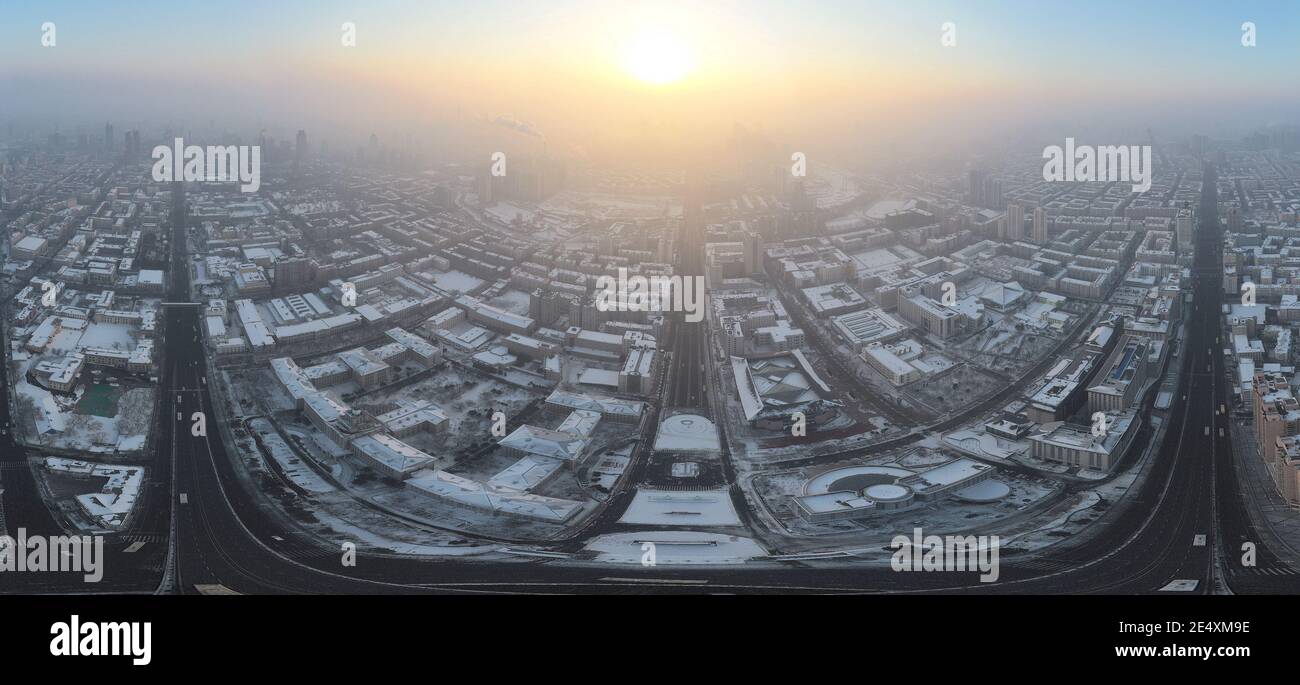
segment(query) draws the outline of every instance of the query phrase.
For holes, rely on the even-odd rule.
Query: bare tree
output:
[[[19,394],[16,399],[17,419],[17,423],[16,427],[22,434],[26,434],[29,430],[35,433],[36,416],[37,408],[35,400],[30,396],[23,394]]]
[[[118,405],[118,422],[119,434],[128,435],[146,434],[151,421],[153,405],[154,391],[150,388],[137,388],[128,391],[121,396]]]

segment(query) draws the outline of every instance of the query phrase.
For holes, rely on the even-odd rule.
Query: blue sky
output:
[[[848,120],[910,121],[944,108],[969,121],[1011,120],[1023,116],[1072,122],[1111,117],[1139,127],[1168,116],[1200,117],[1195,127],[1254,117],[1260,124],[1294,117],[1300,97],[1295,86],[1300,52],[1300,2],[973,0],[959,2],[811,0],[749,0],[630,2],[607,0],[340,1],[56,2],[9,3],[0,22],[0,97],[14,117],[75,121],[78,111],[128,118],[179,117],[223,119],[255,113],[259,121],[332,115],[340,126],[352,119],[394,120],[461,108],[517,115],[555,129],[567,114],[553,109],[576,100],[593,119],[629,117],[628,112],[668,117],[690,105],[715,113],[718,121],[747,119],[789,125],[797,112],[815,109]],[[620,43],[647,17],[675,25],[704,57],[699,84],[647,94],[607,72]],[[340,23],[357,24],[358,48],[340,50]],[[949,50],[939,46],[940,24],[954,21],[959,45]],[[41,48],[41,23],[56,23],[58,47]],[[1257,26],[1257,46],[1243,48],[1241,24],[1249,20]]]
[[[1300,5],[1294,2],[1150,1],[1028,1],[904,2],[735,0],[705,4],[726,9],[789,49],[820,52],[831,47],[866,58],[884,53],[910,60],[929,53],[942,21],[956,21],[960,47],[1003,62],[1074,68],[1218,69],[1250,66],[1248,78],[1275,79],[1293,74],[1300,49]],[[258,1],[190,2],[135,0],[129,3],[55,0],[37,3],[13,3],[4,10],[0,30],[0,52],[6,69],[35,66],[52,56],[39,50],[40,26],[45,20],[57,22],[60,46],[76,64],[149,68],[170,57],[184,62],[221,56],[293,54],[308,57],[331,49],[341,21],[356,21],[365,39],[403,50],[448,46],[475,51],[503,45],[549,21],[555,21],[594,6],[637,8],[666,3],[471,0],[467,1]],[[1255,21],[1260,43],[1252,50],[1243,50],[1239,42],[1242,21]]]

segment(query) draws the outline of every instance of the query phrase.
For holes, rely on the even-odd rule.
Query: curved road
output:
[[[1194,303],[1187,321],[1182,370],[1185,381],[1171,408],[1168,427],[1146,480],[1098,534],[1085,541],[1024,562],[1003,556],[1000,581],[984,585],[972,574],[893,573],[887,567],[824,562],[709,569],[600,566],[545,560],[509,562],[434,560],[394,555],[359,554],[356,567],[343,567],[341,550],[329,548],[268,512],[237,474],[216,426],[209,426],[208,436],[191,436],[189,416],[198,410],[214,418],[201,345],[198,308],[169,308],[166,313],[167,357],[163,371],[163,427],[158,438],[158,455],[174,457],[175,561],[166,577],[168,590],[194,592],[197,587],[216,586],[243,593],[606,592],[847,592],[1142,593],[1156,591],[1175,580],[1196,581],[1196,593],[1210,593],[1217,572],[1213,550],[1226,539],[1226,580],[1233,589],[1260,592],[1294,591],[1290,577],[1259,576],[1236,566],[1232,548],[1242,540],[1260,541],[1260,565],[1279,565],[1252,528],[1232,476],[1228,416],[1218,412],[1227,395],[1224,361],[1218,338],[1221,295],[1221,242],[1212,168],[1207,171],[1198,238]],[[28,469],[15,467],[9,450],[0,470],[6,487],[4,503],[11,530],[17,517],[30,530],[48,530],[54,525],[43,505],[31,501],[20,481]],[[154,590],[162,574],[110,562],[103,589]],[[707,403],[671,388],[669,405],[707,407]],[[703,376],[693,377],[679,366],[670,375],[672,384],[702,385]],[[174,243],[183,267],[184,230],[177,221]]]

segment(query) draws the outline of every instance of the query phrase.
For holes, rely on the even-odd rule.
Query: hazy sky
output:
[[[1300,2],[990,2],[859,2],[742,0],[714,2],[525,1],[407,2],[82,2],[21,3],[5,8],[0,43],[0,120],[66,128],[107,120],[253,131],[262,127],[366,135],[373,129],[388,140],[503,114],[533,124],[557,148],[698,145],[724,137],[735,121],[767,129],[780,142],[798,147],[836,147],[848,135],[884,146],[994,137],[1013,132],[1049,135],[1137,135],[1150,126],[1171,137],[1195,131],[1236,136],[1257,125],[1295,121],[1300,39]],[[649,84],[628,72],[628,50],[653,36],[642,60],[686,59],[691,67],[679,81]],[[355,22],[358,45],[344,48],[340,41],[342,23]],[[57,46],[41,47],[41,24],[55,22]],[[957,46],[940,45],[940,25],[955,23]],[[1240,45],[1245,20],[1257,25],[1257,46]]]

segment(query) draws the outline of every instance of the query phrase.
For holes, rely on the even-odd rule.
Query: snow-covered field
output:
[[[434,283],[440,288],[449,291],[458,291],[466,294],[486,283],[482,279],[463,272],[453,270],[445,273],[432,272]]]
[[[494,307],[517,314],[526,316],[529,312],[530,300],[530,294],[519,290],[505,290],[496,297],[488,301],[488,304]]]
[[[739,526],[740,521],[734,508],[729,491],[724,489],[708,491],[665,491],[640,489],[619,522],[627,524],[644,524],[662,526]]]
[[[331,492],[337,489],[299,459],[266,419],[256,419],[250,422],[250,427],[257,432],[264,447],[275,461],[280,471],[296,485],[309,493],[317,494]]]
[[[74,450],[95,453],[118,453],[139,451],[145,447],[154,403],[154,390],[150,388],[136,388],[125,391],[118,400],[117,414],[110,418],[81,413],[75,408],[84,391],[84,386],[79,386],[73,398],[55,394],[25,381],[27,369],[36,360],[28,359],[15,364],[18,368],[11,376],[18,380],[14,385],[17,408],[17,433],[28,444],[64,450]]]

